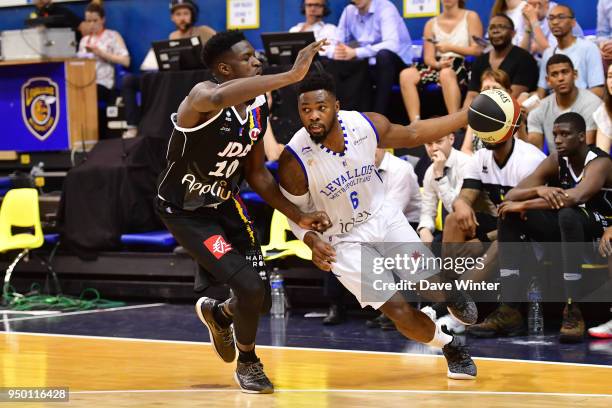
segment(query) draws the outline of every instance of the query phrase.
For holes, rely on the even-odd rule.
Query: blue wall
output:
[[[120,32],[126,41],[132,57],[132,69],[138,69],[151,41],[166,38],[174,28],[170,20],[167,0],[106,0],[107,26]],[[267,31],[284,31],[302,19],[299,9],[301,0],[260,0],[261,8],[261,30],[247,30],[246,35],[256,48],[261,48],[259,33]],[[218,30],[224,30],[226,22],[226,0],[196,0],[201,9],[199,22],[208,25]],[[596,25],[596,0],[566,0],[561,2],[572,6],[575,10],[578,21],[584,29],[593,29]],[[21,28],[33,7],[14,7],[12,8],[0,8],[0,30]],[[467,7],[477,11],[486,25],[494,0],[467,0]],[[420,38],[426,19],[407,19],[406,23],[413,38]],[[333,12],[328,18],[328,22],[337,23],[343,8],[349,2],[345,0],[330,0]],[[67,5],[79,15],[83,15],[86,2]],[[402,13],[403,0],[392,0]]]

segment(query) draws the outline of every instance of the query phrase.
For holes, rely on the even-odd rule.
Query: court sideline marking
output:
[[[59,337],[108,340],[134,342],[143,342],[158,343],[177,344],[196,345],[201,346],[205,345],[210,346],[211,342],[203,342],[172,340],[146,339],[118,337],[78,335],[49,333],[19,332],[12,332],[0,331],[0,334],[11,335],[11,334],[37,336],[44,337]],[[424,357],[443,358],[442,354],[427,354],[395,352],[355,350],[316,348],[281,346],[257,345],[257,348],[287,350],[298,350],[320,352],[327,352],[350,353],[399,356],[414,357]],[[487,357],[473,357],[474,360],[493,361],[502,361],[506,362],[539,364],[560,365],[601,368],[612,369],[612,365],[562,362],[529,360]]]
[[[612,398],[612,394],[592,394],[574,393],[542,392],[523,392],[501,391],[477,391],[459,390],[455,391],[445,390],[416,390],[382,389],[275,389],[275,392],[286,393],[382,393],[415,394],[439,394],[458,395],[462,394],[469,395],[473,394],[484,395],[507,395],[514,396],[518,395],[527,396],[550,396],[573,397],[587,397]],[[70,394],[103,394],[144,393],[180,393],[221,392],[225,393],[230,392],[242,392],[238,389],[225,388],[221,389],[217,388],[211,388],[209,389],[145,390],[106,390],[84,391],[70,391]]]
[[[48,313],[49,314],[31,316],[15,318],[5,319],[0,320],[3,322],[21,321],[25,320],[42,319],[52,317],[61,317],[68,316],[89,314],[109,312],[126,310],[135,309],[155,307],[166,305],[166,303],[151,303],[153,304],[134,305],[103,309],[97,309],[81,311],[69,312],[64,313],[60,312]],[[1,310],[0,314],[2,314]]]

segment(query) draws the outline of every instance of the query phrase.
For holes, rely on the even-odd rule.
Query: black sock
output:
[[[223,308],[223,304],[220,304],[213,308],[213,318],[214,316],[216,322],[223,328],[227,328],[228,327],[232,324],[232,320],[231,316],[228,316]]]
[[[254,363],[258,361],[258,357],[257,357],[255,352],[255,348],[249,351],[243,351],[238,348],[239,353],[238,360],[239,361],[243,363]]]

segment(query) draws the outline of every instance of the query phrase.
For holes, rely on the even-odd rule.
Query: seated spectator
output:
[[[597,127],[596,140],[596,146],[604,151],[609,153],[611,152],[612,136],[612,65],[608,66],[604,98],[604,103],[599,106],[593,114],[593,119]]]
[[[96,81],[97,85],[98,99],[108,103],[112,95],[111,91],[114,87],[115,73],[115,65],[119,64],[125,67],[129,67],[130,63],[130,57],[124,41],[121,35],[116,31],[105,28],[105,13],[104,9],[101,5],[94,3],[90,3],[87,7],[85,13],[85,21],[88,34],[83,37],[80,42],[78,56],[93,58],[96,60]],[[105,109],[100,109],[99,120],[99,131],[102,138],[104,137],[105,115]]]
[[[203,46],[215,33],[215,30],[205,25],[196,26],[199,13],[199,9],[196,3],[190,0],[172,0],[170,4],[171,21],[176,25],[176,30],[170,33],[169,39],[178,39],[189,38],[195,36],[199,36]],[[136,74],[126,74],[123,79],[121,91],[126,114],[127,129],[122,136],[126,138],[136,137],[137,133],[138,124],[140,121],[140,113],[137,101],[137,95],[141,88],[140,75]],[[140,68],[141,71],[154,71],[158,70],[157,62],[153,50],[150,48]]]
[[[467,85],[468,73],[463,60],[467,56],[478,56],[482,54],[482,47],[474,41],[472,37],[482,37],[483,33],[482,23],[477,13],[465,9],[465,0],[445,0],[443,11],[440,15],[429,20],[425,25],[424,34],[423,63],[403,70],[400,74],[400,84],[405,106],[411,122],[420,119],[420,101],[417,85],[423,86],[432,83],[440,83],[447,111],[450,114],[458,111],[461,105],[461,94],[460,85]]]
[[[472,65],[470,82],[468,88],[468,94],[463,106],[468,107],[481,88],[481,76],[486,69],[490,68],[503,70],[508,74],[511,83],[510,90],[512,96],[516,98],[523,92],[532,91],[536,89],[538,74],[537,63],[531,54],[519,47],[513,45],[512,40],[514,33],[513,21],[507,16],[503,14],[492,17],[488,29],[489,38],[493,49],[477,58]]]
[[[546,0],[527,0],[527,6],[524,7],[523,12],[524,23],[523,26],[525,31],[519,46],[527,50],[534,55],[541,55],[547,48],[557,46],[557,39],[551,32],[547,17],[552,9],[557,6],[557,2]],[[583,31],[578,22],[572,29],[574,36],[580,38],[584,37]]]
[[[556,118],[561,114],[569,111],[578,113],[587,119],[586,132],[587,144],[595,143],[596,125],[593,119],[593,114],[601,104],[601,100],[594,94],[585,89],[579,89],[576,85],[576,79],[578,75],[570,58],[564,54],[555,54],[548,59],[546,65],[546,79],[553,90],[552,94],[541,100],[540,105],[528,114],[528,132],[527,141],[542,149],[546,143],[548,152],[556,151],[553,133],[553,125]]]
[[[515,31],[513,35],[512,42],[513,44],[518,46],[521,44],[524,33],[524,27],[525,21],[523,17],[523,11],[527,4],[525,0],[495,0],[491,10],[491,17],[502,14],[507,16],[512,20]]]
[[[599,0],[597,6],[597,40],[606,68],[612,61],[612,0]]]
[[[402,211],[408,221],[414,228],[418,225],[421,211],[422,198],[417,178],[414,169],[410,163],[402,159],[383,149],[377,149],[376,153],[375,162],[385,187],[385,200],[397,202]]]
[[[502,89],[510,93],[511,91],[511,86],[510,79],[507,73],[500,69],[494,69],[488,68],[482,73],[480,82],[481,84],[481,92],[486,90],[495,89]],[[461,149],[462,152],[471,155],[476,151],[484,147],[481,140],[477,137],[475,137],[472,129],[468,125]],[[526,121],[521,119],[520,127],[517,134],[520,139],[525,140],[527,136],[526,129]]]
[[[306,20],[290,28],[288,32],[301,32],[312,31],[317,41],[324,39],[327,39],[331,41],[336,38],[336,25],[326,23],[322,20],[332,12],[329,7],[328,0],[302,0],[301,12],[305,17]]]
[[[576,248],[575,244],[594,241],[600,238],[612,215],[612,200],[609,196],[612,188],[612,160],[608,154],[586,143],[586,124],[582,116],[575,112],[567,112],[555,119],[553,131],[557,150],[541,163],[531,175],[519,183],[517,187],[508,192],[498,211],[500,218],[498,235],[499,243],[500,279],[505,309],[504,314],[514,316],[515,323],[523,322],[515,303],[525,295],[519,291],[525,286],[518,284],[525,271],[521,261],[525,257],[521,246],[501,244],[522,241],[526,238],[540,242],[560,242],[561,269],[568,301],[565,307],[560,333],[560,342],[578,342],[583,340],[585,324],[575,300],[584,294],[581,288],[581,266],[584,254]],[[486,319],[498,321],[495,316],[499,309]],[[517,330],[517,324],[511,330]]]
[[[336,38],[332,45],[328,47],[327,56],[336,60],[367,59],[371,67],[372,79],[376,86],[373,111],[383,114],[387,114],[393,85],[398,81],[399,73],[407,66],[413,64],[412,43],[405,23],[394,4],[388,0],[356,0],[345,8],[340,18]]]
[[[171,18],[177,29],[169,35],[169,39],[174,40],[199,36],[203,45],[217,32],[213,29],[205,25],[196,26],[199,13],[199,9],[196,3],[191,0],[171,0],[170,4]]]
[[[422,203],[419,224],[416,230],[423,242],[429,243],[434,241],[435,227],[435,219],[437,215],[438,202],[442,202],[443,207],[448,213],[452,213],[452,205],[462,187],[465,171],[470,164],[471,157],[453,148],[454,134],[449,134],[434,142],[425,144],[427,154],[432,161],[425,173],[423,184]],[[441,239],[441,232],[437,233]]]
[[[548,48],[544,53],[541,61],[540,70],[540,75],[538,85],[538,94],[540,98],[543,98],[549,88],[546,82],[546,68],[548,59],[555,54],[565,54],[571,59],[575,68],[578,72],[576,83],[577,88],[588,89],[601,98],[603,95],[604,76],[603,71],[602,58],[597,46],[590,41],[575,36],[572,31],[576,24],[575,16],[573,11],[569,6],[563,5],[557,5],[551,9],[547,17],[551,31],[558,43],[556,46]]]
[[[465,173],[462,187],[458,197],[454,200],[451,213],[446,217],[443,235],[443,242],[459,243],[474,239],[486,242],[491,240],[491,233],[497,229],[497,217],[493,214],[486,212],[491,208],[485,207],[475,207],[481,192],[485,192],[491,202],[496,206],[501,204],[507,192],[530,174],[546,156],[534,146],[519,139],[512,137],[504,142],[497,144],[491,144],[483,142],[485,149],[478,150],[472,157]]]

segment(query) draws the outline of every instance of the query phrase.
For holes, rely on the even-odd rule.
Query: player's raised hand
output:
[[[318,52],[322,50],[324,46],[329,44],[327,40],[323,38],[323,40],[313,42],[302,49],[299,53],[293,66],[292,71],[296,77],[296,82],[301,80],[305,77],[309,70],[311,64],[315,56]]]
[[[329,217],[325,212],[321,211],[317,211],[310,213],[303,213],[300,218],[298,225],[302,228],[310,230],[314,230],[318,232],[323,232],[327,230],[332,225],[331,221]]]

